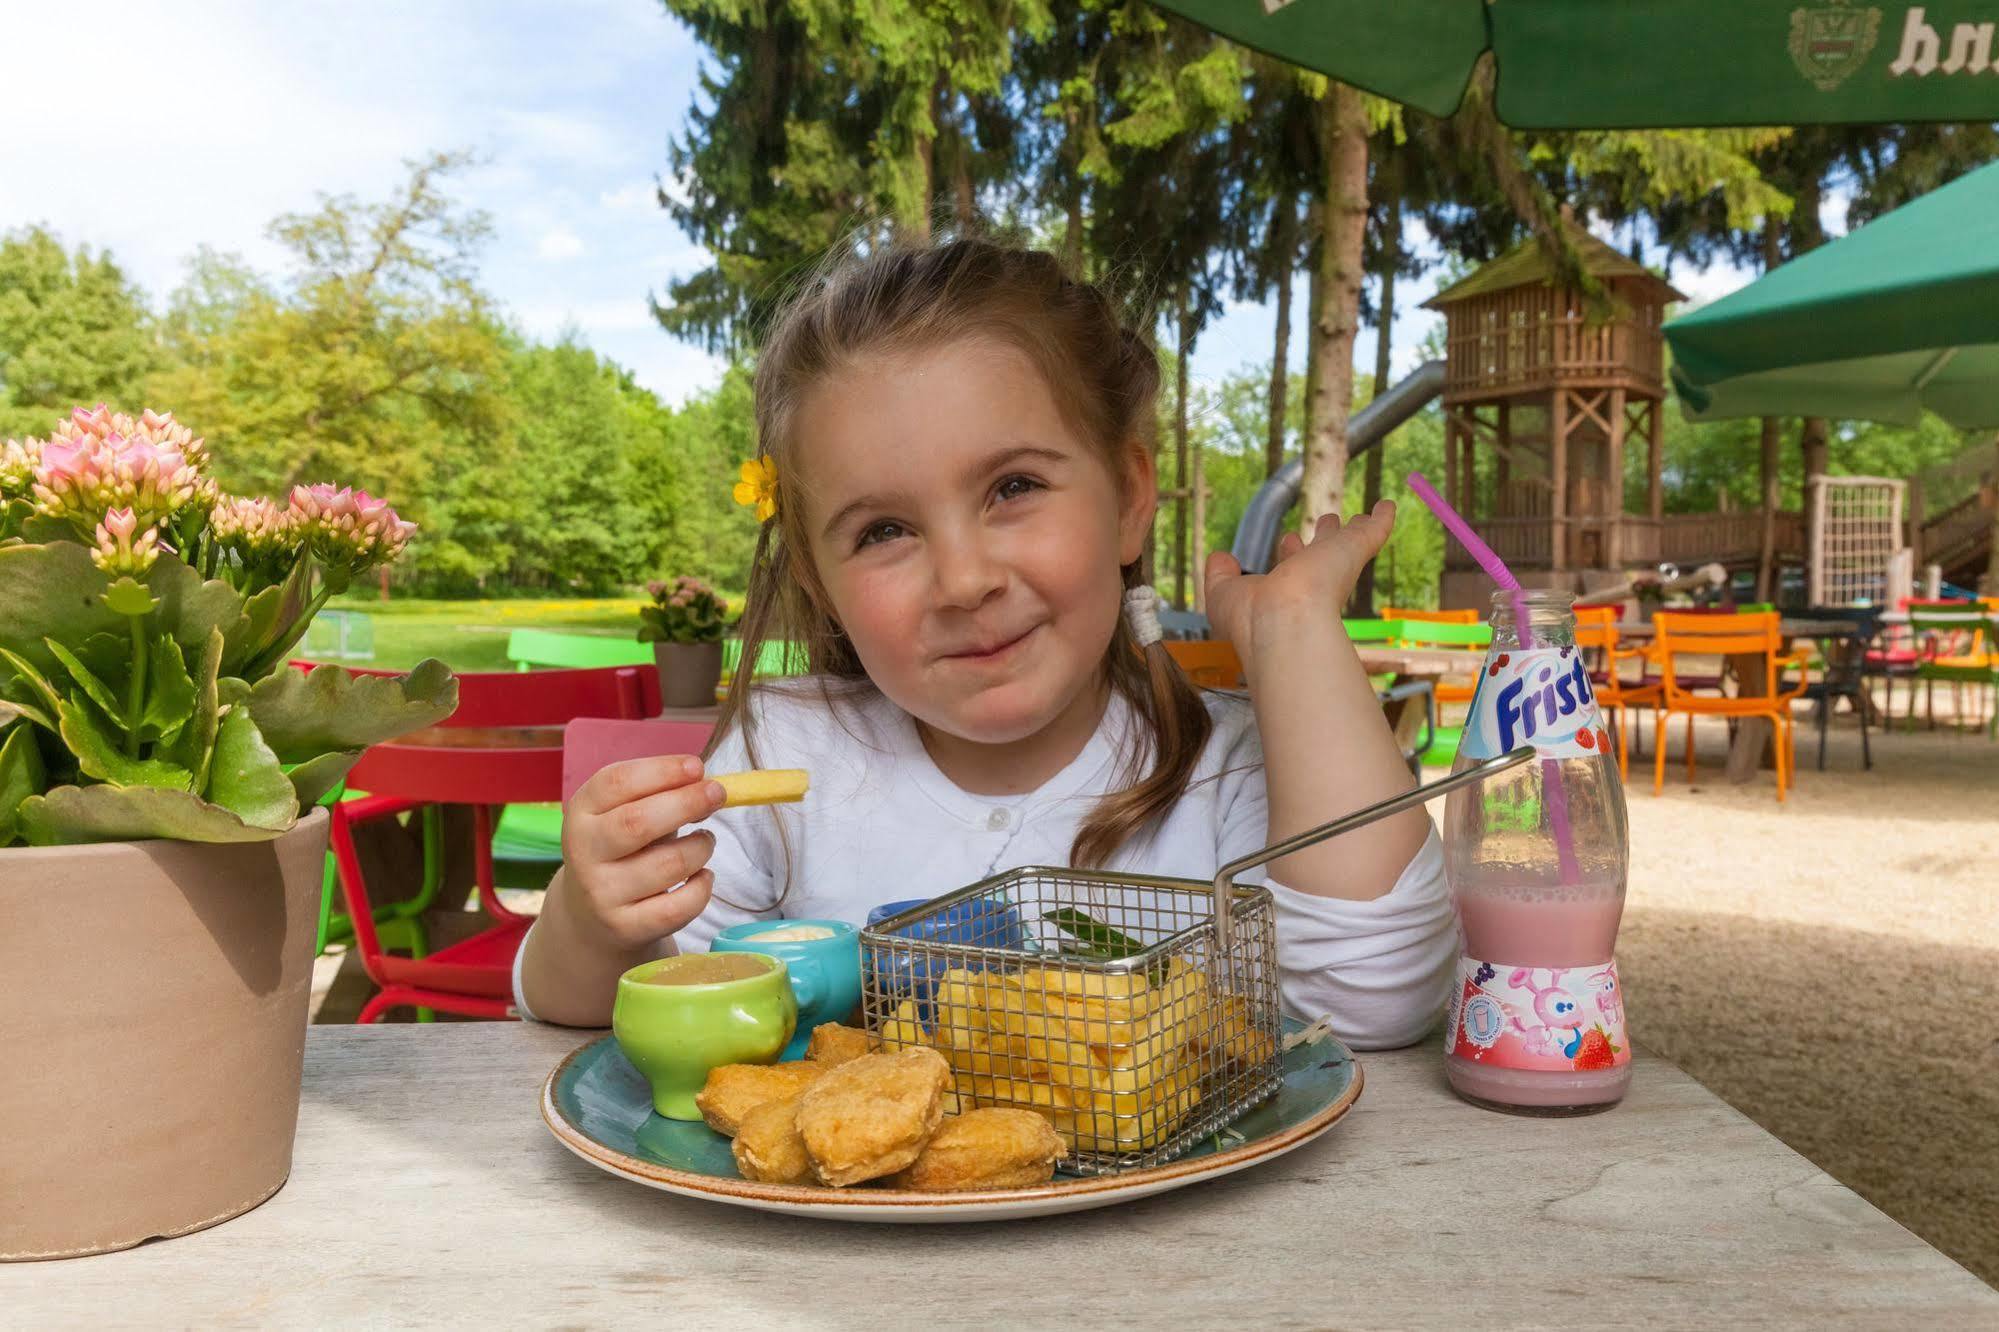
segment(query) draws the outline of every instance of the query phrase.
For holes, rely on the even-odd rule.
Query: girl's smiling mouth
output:
[[[943,654],[944,660],[974,664],[985,664],[1000,661],[1035,633],[1041,627],[1037,625],[1016,636],[986,647],[976,647],[962,651]]]

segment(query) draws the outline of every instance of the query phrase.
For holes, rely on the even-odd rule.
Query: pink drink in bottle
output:
[[[1622,788],[1584,660],[1574,644],[1573,598],[1565,592],[1495,593],[1493,638],[1459,746],[1458,768],[1531,744],[1539,758],[1449,794],[1444,819],[1445,863],[1463,927],[1463,950],[1450,1001],[1445,1070],[1455,1092],[1475,1104],[1518,1113],[1552,1115],[1587,1113],[1617,1104],[1629,1084],[1631,1055],[1613,954],[1626,888],[1627,830]],[[1529,620],[1524,635],[1516,621],[1516,601]]]

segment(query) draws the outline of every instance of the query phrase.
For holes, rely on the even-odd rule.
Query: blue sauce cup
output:
[[[780,959],[788,970],[798,1012],[796,1032],[779,1057],[782,1061],[802,1058],[815,1025],[846,1021],[860,1003],[861,989],[858,929],[852,923],[827,919],[757,920],[727,927],[717,934],[710,951],[762,953]],[[831,931],[827,937],[788,940],[765,937],[799,931]]]

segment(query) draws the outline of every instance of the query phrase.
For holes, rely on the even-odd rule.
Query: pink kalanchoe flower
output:
[[[44,444],[36,439],[20,440],[9,439],[0,444],[0,501],[28,496],[31,492],[35,469],[39,465]]]
[[[239,555],[246,565],[282,567],[291,565],[305,541],[295,512],[268,499],[225,496],[218,499],[211,513],[211,533],[223,546]]]
[[[138,517],[131,508],[111,509],[96,526],[94,546],[90,553],[92,561],[107,574],[114,576],[142,576],[151,569],[159,554],[157,529],[149,525],[141,533]]]
[[[389,503],[364,492],[324,483],[308,486],[295,486],[290,495],[290,511],[316,556],[330,564],[356,572],[396,559],[417,529],[415,524],[401,520]]]
[[[48,516],[67,519],[87,533],[112,509],[132,509],[143,527],[165,523],[190,506],[213,504],[215,485],[201,474],[206,454],[188,430],[155,414],[151,423],[99,408],[89,411],[79,409],[42,444],[34,470],[32,489],[39,510]]]

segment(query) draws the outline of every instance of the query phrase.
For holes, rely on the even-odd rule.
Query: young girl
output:
[[[1410,787],[1411,779],[1339,617],[1360,569],[1389,535],[1392,505],[1346,523],[1322,519],[1310,544],[1287,535],[1272,573],[1253,577],[1218,552],[1205,569],[1208,615],[1243,660],[1250,699],[1196,691],[1161,645],[1149,588],[1131,598],[1157,498],[1149,443],[1158,379],[1155,357],[1097,289],[1065,277],[1052,256],[969,240],[879,253],[830,272],[790,305],[761,351],[754,381],[759,444],[776,475],[751,570],[741,671],[705,760],[671,755],[610,765],[582,786],[564,808],[564,864],[515,966],[521,1012],[569,1025],[607,1025],[620,972],[672,948],[701,950],[723,926],[785,916],[855,920],[883,901],[935,896],[1020,864],[1071,864],[1206,880],[1228,860]],[[1418,1040],[1440,1011],[1457,942],[1437,841],[1418,809],[1274,861],[1265,880],[1276,899],[1281,994],[1287,1011],[1332,1023],[1355,1046],[1389,1046]],[[798,805],[720,810],[721,788],[703,775],[755,767],[807,768],[812,792]],[[812,675],[749,689],[745,672],[766,636],[804,642]]]

